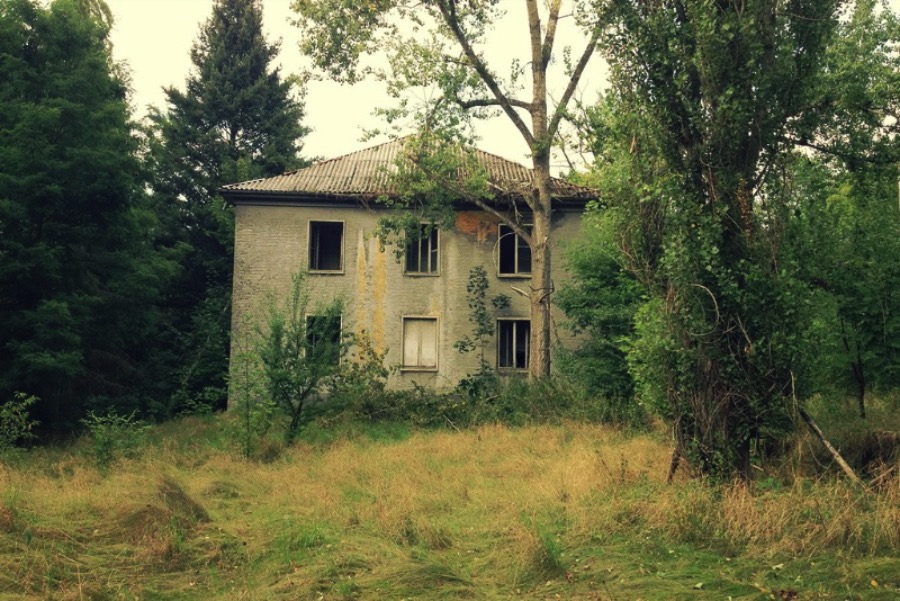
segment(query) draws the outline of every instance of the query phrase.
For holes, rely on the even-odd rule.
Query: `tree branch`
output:
[[[786,135],[783,140],[795,145],[805,147],[849,161],[858,161],[878,165],[889,165],[897,162],[897,158],[887,157],[869,157],[859,154],[840,150],[834,147],[830,147],[818,144],[805,139],[797,139]]]
[[[534,146],[534,136],[501,89],[495,79],[488,70],[484,63],[475,52],[460,26],[456,11],[456,5],[454,0],[438,0],[437,6],[446,24],[453,34],[473,68],[494,96],[499,106],[514,124],[530,147]]]
[[[501,100],[485,98],[480,99],[462,100],[457,94],[453,99],[461,108],[466,109],[482,107],[503,107]],[[531,111],[533,104],[513,98],[506,98],[509,105]]]
[[[555,39],[555,36],[559,15],[561,0],[553,0],[550,6],[547,28],[542,48],[542,60],[543,70],[547,69],[552,55],[552,51]]]
[[[595,27],[590,39],[578,62],[571,76],[567,87],[557,106],[553,116],[548,126],[548,137],[552,138],[556,133],[567,106],[576,89],[582,75],[596,47],[600,34],[600,27]]]

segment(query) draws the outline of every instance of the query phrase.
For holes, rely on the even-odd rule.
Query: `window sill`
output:
[[[415,272],[404,272],[404,276],[416,278],[423,277],[440,277],[440,273]]]
[[[400,366],[400,372],[403,373],[411,372],[420,373],[437,373],[439,368],[435,367],[426,367],[404,366]]]
[[[307,273],[310,275],[344,275],[344,270],[314,270],[310,269]]]
[[[527,272],[529,273],[518,273],[514,274],[510,273],[498,273],[497,276],[498,278],[511,279],[531,279],[533,273]]]

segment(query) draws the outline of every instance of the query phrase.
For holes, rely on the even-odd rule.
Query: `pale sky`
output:
[[[112,37],[114,58],[128,63],[132,75],[134,92],[133,102],[139,116],[144,114],[147,104],[166,108],[162,86],[175,86],[182,89],[192,66],[189,53],[201,26],[211,15],[213,0],[107,0],[115,19]],[[360,142],[363,128],[377,128],[382,124],[371,113],[376,107],[388,105],[381,84],[366,82],[352,86],[342,86],[329,81],[319,81],[310,83],[306,99],[306,125],[314,130],[305,138],[303,155],[330,158],[358,150],[387,139]],[[295,15],[289,10],[290,0],[262,0],[265,33],[269,41],[282,40],[279,58],[283,74],[299,71],[305,64],[297,47],[300,31],[287,22]],[[479,129],[478,147],[528,165],[527,148],[520,134],[504,115]],[[491,49],[514,57],[513,48],[526,42],[527,29],[523,17],[520,23],[514,22],[495,33],[496,47]],[[605,81],[603,63],[596,55],[582,79],[583,98],[587,103],[596,100],[597,92]],[[580,38],[568,42],[562,34],[558,39],[557,48],[570,42],[576,55],[581,53]],[[525,4],[519,1],[502,0],[509,5],[509,13],[520,12]],[[510,60],[501,56],[502,66],[503,71]]]
[[[166,108],[162,86],[175,86],[182,89],[192,66],[189,53],[201,26],[210,17],[213,0],[107,0],[115,19],[112,37],[114,58],[128,63],[132,74],[134,93],[133,102],[139,117],[144,114],[147,104]],[[388,105],[381,84],[366,82],[352,86],[343,86],[327,81],[310,83],[306,99],[306,125],[314,130],[305,138],[304,156],[330,158],[351,152],[384,140],[360,141],[364,128],[375,128],[381,125],[372,112],[376,107]],[[299,30],[288,23],[293,14],[289,8],[290,0],[262,0],[265,32],[270,42],[281,39],[282,45],[278,59],[284,74],[300,71],[305,63],[298,50]],[[524,16],[515,21],[515,15],[522,12],[524,1],[503,0],[511,17],[494,34],[490,51],[497,70],[503,72],[511,57],[523,55],[526,30]],[[505,116],[501,115],[479,129],[480,139],[478,147],[528,165],[527,148],[521,136]],[[594,56],[582,80],[581,96],[585,102],[592,102],[605,82],[605,67],[598,56]],[[557,48],[570,43],[576,56],[582,51],[581,39],[572,30],[566,31],[561,24]],[[894,11],[900,11],[900,0],[890,0]],[[564,169],[563,163],[555,161],[554,172]]]

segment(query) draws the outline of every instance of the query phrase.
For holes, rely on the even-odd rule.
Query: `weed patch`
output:
[[[671,446],[652,432],[626,435],[610,428],[580,422],[516,427],[495,423],[458,431],[343,422],[336,436],[326,441],[304,440],[283,450],[279,461],[266,464],[242,459],[214,435],[217,417],[165,425],[170,443],[153,430],[141,454],[103,475],[82,448],[30,451],[0,470],[0,598],[47,599],[279,599],[476,598],[667,599],[779,598],[780,591],[795,591],[801,598],[887,599],[899,593],[900,482],[896,473],[870,494],[830,476],[780,478],[764,485],[711,485],[679,476],[670,486],[664,482]]]

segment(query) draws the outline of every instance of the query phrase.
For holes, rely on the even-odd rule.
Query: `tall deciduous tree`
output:
[[[809,139],[819,121],[815,114],[826,48],[837,26],[840,1],[786,2],[779,0],[609,0],[603,46],[612,66],[613,93],[622,110],[640,115],[641,127],[635,128],[626,147],[664,165],[663,176],[642,182],[646,187],[631,213],[640,223],[631,247],[631,267],[649,287],[653,298],[638,315],[639,338],[635,348],[640,383],[664,399],[674,424],[678,447],[702,472],[748,477],[751,442],[766,435],[778,435],[789,423],[788,403],[799,371],[804,332],[806,288],[782,250],[787,206],[765,189],[767,174],[794,139]]]
[[[190,53],[195,70],[187,79],[185,91],[167,87],[168,112],[152,112],[151,156],[154,162],[154,193],[160,212],[168,217],[168,227],[159,242],[180,250],[184,267],[180,285],[172,297],[176,329],[181,332],[182,358],[182,394],[189,397],[205,390],[223,403],[227,363],[232,267],[233,215],[217,192],[226,183],[273,175],[300,165],[301,138],[309,131],[300,123],[305,113],[292,79],[285,79],[272,63],[278,52],[278,45],[267,42],[262,29],[262,9],[258,0],[217,0]]]
[[[116,405],[129,410],[149,408],[159,373],[152,372],[154,342],[159,320],[154,304],[173,266],[148,250],[146,232],[153,226],[153,218],[139,207],[142,183],[124,85],[109,54],[109,21],[95,16],[80,0],[55,0],[46,7],[33,0],[10,0],[0,4],[0,266],[0,404],[17,391],[40,397],[36,415],[47,427],[59,430],[73,426],[86,409]],[[104,9],[105,3],[93,2],[95,8]]]
[[[453,0],[349,2],[342,0],[296,0],[293,5],[305,36],[301,49],[335,80],[353,82],[369,71],[360,61],[361,56],[386,52],[390,67],[378,74],[389,80],[389,91],[397,97],[426,83],[437,88],[436,97],[424,107],[422,125],[431,132],[452,129],[491,108],[500,110],[516,128],[526,144],[531,157],[534,179],[526,197],[527,207],[505,207],[494,202],[489,195],[475,193],[463,196],[506,224],[531,247],[532,269],[530,292],[531,320],[530,376],[538,377],[550,374],[551,323],[549,310],[553,284],[551,277],[551,211],[550,164],[551,148],[571,99],[594,52],[599,33],[589,2],[564,3],[560,0],[542,3],[537,0],[525,0],[527,55],[512,64],[509,77],[502,76],[496,65],[489,64],[484,53],[485,44],[498,34],[495,28],[507,5],[497,1],[459,2]],[[571,18],[585,35],[573,61],[568,51],[557,51],[557,25],[565,17]],[[553,65],[564,68],[565,81],[554,105],[547,83]],[[395,120],[407,112],[404,97],[400,109],[383,111],[388,120]],[[438,193],[438,200],[446,202],[449,195]],[[427,36],[409,34],[427,29]]]

